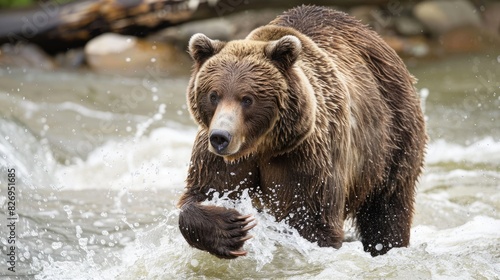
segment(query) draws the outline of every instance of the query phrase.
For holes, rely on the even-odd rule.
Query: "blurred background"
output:
[[[0,244],[0,275],[22,279],[277,279],[458,279],[498,279],[500,272],[500,38],[500,1],[474,0],[429,0],[425,1],[381,0],[296,1],[242,0],[101,0],[67,1],[0,0]],[[175,205],[183,189],[196,127],[187,110],[185,93],[192,63],[186,51],[187,43],[192,34],[202,32],[214,39],[225,40],[244,38],[251,30],[267,23],[285,10],[300,4],[326,5],[351,14],[376,31],[403,59],[409,70],[419,80],[416,85],[425,113],[430,140],[427,150],[425,171],[419,182],[410,248],[392,249],[386,256],[372,258],[364,252],[348,221],[346,228],[350,240],[340,249],[322,248],[304,240],[290,228],[253,209],[248,200],[236,205],[223,201],[212,201],[256,216],[260,224],[250,232],[255,237],[246,242],[247,257],[228,262],[189,247],[177,229],[178,212]],[[17,189],[16,274],[7,270],[7,234],[8,200],[6,194],[8,169],[16,169]]]
[[[100,0],[68,1],[0,0],[0,42],[1,46],[0,65],[27,66],[46,69],[63,68],[89,68],[97,71],[138,72],[145,65],[150,64],[149,57],[161,51],[162,57],[157,63],[168,72],[176,72],[184,68],[186,43],[193,33],[202,32],[214,38],[225,40],[242,38],[257,26],[264,25],[283,11],[300,4],[315,4],[332,6],[354,16],[378,32],[398,53],[407,58],[433,58],[449,54],[479,52],[498,47],[500,28],[500,1],[482,0],[462,0],[408,1],[401,0],[309,1],[218,0]],[[120,58],[124,55],[131,55],[131,62]]]

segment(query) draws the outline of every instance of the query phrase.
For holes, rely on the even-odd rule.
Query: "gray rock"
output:
[[[474,26],[479,27],[481,24],[481,19],[479,13],[473,5],[469,1],[463,0],[432,0],[423,2],[417,4],[414,9],[414,14],[422,23],[430,33],[437,35],[443,34],[458,27],[467,26]]]
[[[494,34],[499,35],[500,35],[500,4],[499,2],[495,3],[491,2],[493,3],[487,3],[480,8],[483,13],[484,22],[487,29]]]
[[[182,49],[186,49],[189,40],[191,36],[197,33],[202,33],[206,35],[210,38],[225,41],[244,38],[249,32],[258,27],[267,24],[284,10],[273,10],[265,9],[263,10],[253,10],[245,11],[233,14],[227,16],[209,19],[186,23],[181,25],[167,28],[147,37],[147,40],[152,41],[172,43]]]
[[[87,63],[92,69],[98,72],[102,72],[124,74],[136,74],[141,75],[153,68],[159,69],[163,74],[175,74],[188,73],[189,66],[187,55],[171,45],[164,43],[148,41],[131,36],[126,36],[110,33],[106,33],[94,38],[87,43],[84,49]]]
[[[378,27],[379,23],[378,21],[381,21],[382,17],[382,12],[377,6],[365,5],[359,5],[361,6],[356,6],[352,8],[349,10],[349,14],[353,16],[357,19],[361,21],[363,23],[372,27]],[[384,23],[383,19],[382,22],[383,23]]]
[[[206,35],[210,38],[221,40],[230,40],[235,31],[235,27],[225,18],[213,18],[215,19],[210,19],[186,23],[181,25],[164,29],[154,34],[148,36],[147,40],[161,42],[170,42],[182,47],[186,47],[191,36],[197,33],[202,33]]]
[[[283,9],[265,9],[261,10],[250,10],[237,13],[227,16],[226,18],[234,28],[234,32],[231,39],[242,39],[246,37],[250,32],[256,28],[261,26],[266,25],[273,20],[279,15],[283,13]]]
[[[35,45],[31,44],[19,43],[15,45],[9,44],[5,44],[1,46],[0,51],[0,67],[8,66],[21,67],[32,67],[36,68],[49,70],[54,69],[56,65],[51,57],[44,52],[41,48]]]
[[[400,16],[402,17],[395,18],[395,28],[397,32],[401,35],[407,36],[411,36],[423,34],[423,33],[425,29],[421,23],[419,21],[414,18],[407,16]]]
[[[71,69],[75,69],[81,67],[85,62],[85,54],[83,50],[83,48],[74,48],[76,49],[71,49],[64,53],[60,53],[56,55],[55,60],[60,67]]]

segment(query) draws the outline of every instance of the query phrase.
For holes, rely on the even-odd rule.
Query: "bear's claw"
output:
[[[245,251],[230,251],[229,253],[235,257],[246,256],[247,254],[247,252]]]
[[[246,255],[248,253],[242,249],[244,242],[254,237],[247,232],[256,226],[255,218],[251,215],[239,215],[235,217],[233,216],[236,211],[232,210],[230,212],[232,217],[228,219],[220,225],[222,231],[218,238],[217,246],[215,243],[213,248],[207,250],[211,253],[221,258],[226,258],[230,259]]]
[[[242,227],[242,231],[247,231],[253,228],[258,224],[256,222],[252,224],[249,224],[243,228]],[[252,220],[247,223],[249,223],[255,221],[255,219],[252,219]]]
[[[179,227],[182,234],[188,243],[192,246],[201,250],[204,250],[220,258],[231,259],[241,256],[244,256],[248,253],[242,249],[244,242],[254,237],[247,232],[257,225],[255,218],[251,215],[242,215],[234,209],[228,209],[223,207],[207,206],[196,204],[188,204],[183,206],[182,210],[179,217]]]
[[[246,236],[240,239],[240,241],[241,241],[243,242],[248,240],[254,237],[251,235],[246,235]]]

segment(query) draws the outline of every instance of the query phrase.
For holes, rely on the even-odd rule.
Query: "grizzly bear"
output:
[[[195,62],[187,91],[190,113],[199,126],[186,181],[187,187],[179,202],[179,225],[181,233],[190,245],[222,258],[233,258],[246,255],[242,245],[250,238],[248,231],[256,225],[253,217],[235,210],[201,203],[215,194],[229,193],[236,200],[244,189],[248,191],[257,209],[271,213],[279,221],[284,220],[304,238],[321,246],[340,247],[344,238],[343,227],[345,219],[352,218],[365,251],[374,256],[383,254],[392,248],[408,246],[414,206],[416,182],[422,170],[424,154],[427,139],[423,115],[412,77],[399,57],[377,34],[347,14],[322,7],[302,6],[288,11],[265,26],[253,30],[245,39],[226,42],[210,39],[202,34],[194,34],[189,42],[189,52]]]

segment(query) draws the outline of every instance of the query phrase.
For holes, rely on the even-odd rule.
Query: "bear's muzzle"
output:
[[[231,143],[232,136],[228,131],[219,129],[216,129],[212,130],[209,137],[210,143],[214,149],[218,154],[224,154],[226,149],[229,145],[230,141]]]

